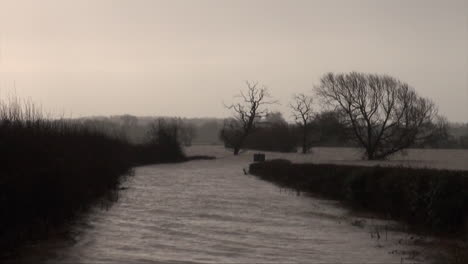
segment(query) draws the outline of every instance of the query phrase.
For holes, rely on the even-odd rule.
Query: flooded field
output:
[[[364,153],[363,149],[351,148],[316,147],[311,149],[311,153],[305,155],[298,153],[287,153],[267,152],[267,159],[284,158],[296,162],[330,163],[333,164],[347,164],[369,166],[373,166],[377,165],[384,166],[400,166],[420,168],[430,168],[456,170],[468,170],[468,150],[462,149],[409,149],[391,156],[386,161],[370,161],[363,159]],[[221,147],[216,151],[219,153],[223,151]],[[199,147],[200,151],[204,147]],[[250,151],[251,154],[256,151]]]
[[[219,159],[183,163],[148,166],[136,168],[135,175],[124,184],[118,201],[107,210],[96,208],[72,227],[71,236],[51,239],[28,247],[18,260],[26,262],[61,263],[403,263],[429,263],[426,249],[411,243],[413,236],[404,232],[394,223],[355,215],[335,202],[302,195],[283,189],[244,173],[243,169],[248,167],[252,157],[252,152],[235,157],[220,147],[196,147],[187,149],[188,154],[215,154]],[[268,158],[288,158],[298,161],[331,162],[359,162],[354,155],[356,150],[348,149],[315,149],[311,155],[267,153]],[[453,160],[454,154],[439,152],[441,160],[434,162],[434,155],[425,155],[424,151],[410,150],[401,163],[411,163],[420,166],[434,165],[438,167]],[[450,168],[463,168],[463,162],[453,162]],[[398,161],[387,161],[392,165]],[[464,158],[467,152],[460,152]],[[417,162],[411,160],[418,158]]]

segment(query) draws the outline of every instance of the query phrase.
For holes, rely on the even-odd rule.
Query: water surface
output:
[[[423,261],[423,257],[416,253],[419,249],[401,242],[404,233],[394,232],[387,234],[386,240],[382,230],[380,239],[360,223],[382,223],[377,220],[356,218],[334,201],[323,200],[283,190],[272,184],[244,174],[243,169],[248,167],[251,155],[245,153],[239,157],[221,154],[218,160],[194,161],[185,163],[148,166],[136,168],[135,173],[124,185],[127,189],[121,190],[119,200],[107,210],[96,208],[73,226],[73,239],[52,239],[31,247],[31,252],[24,257],[25,261],[52,263],[401,263],[402,258],[411,258],[412,263]]]

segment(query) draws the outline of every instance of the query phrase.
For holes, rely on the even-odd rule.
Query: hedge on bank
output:
[[[404,221],[413,227],[418,229],[423,228],[435,233],[446,233],[455,234],[464,233],[467,227],[468,205],[468,171],[458,171],[396,167],[374,167],[322,164],[295,164],[285,160],[274,160],[261,163],[252,163],[249,172],[265,180],[274,182],[280,185],[302,191],[320,194],[325,197],[344,201],[350,205],[376,212],[393,219]]]

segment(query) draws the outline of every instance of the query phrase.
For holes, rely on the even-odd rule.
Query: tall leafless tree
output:
[[[434,134],[434,121],[438,118],[437,109],[434,103],[428,99],[418,96],[414,89],[407,84],[387,75],[368,74],[352,72],[347,74],[338,74],[328,73],[321,78],[320,85],[316,87],[317,94],[329,105],[344,112],[346,116],[347,124],[351,127],[358,142],[365,150],[368,160],[383,159],[392,154],[409,147],[416,143],[425,141]]]
[[[311,146],[308,136],[309,134],[310,124],[312,120],[313,116],[313,111],[312,106],[313,102],[313,98],[304,94],[298,94],[293,96],[293,102],[290,103],[290,107],[292,110],[292,114],[295,120],[296,124],[300,127],[302,135],[302,153],[307,153]]]
[[[267,88],[268,87],[258,85],[258,81],[254,83],[246,81],[247,88],[246,92],[241,91],[239,95],[235,97],[240,99],[240,101],[229,105],[224,106],[229,109],[233,112],[233,117],[225,120],[224,126],[220,133],[220,136],[227,146],[232,147],[234,151],[234,155],[238,155],[243,145],[245,140],[255,127],[255,123],[264,115],[269,111],[265,106],[277,103],[277,101],[272,100]]]

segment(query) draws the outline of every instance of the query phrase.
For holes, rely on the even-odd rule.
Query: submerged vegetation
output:
[[[371,167],[324,164],[294,164],[286,160],[273,160],[262,163],[255,163],[250,165],[250,172],[265,180],[271,181],[283,186],[302,191],[319,194],[329,198],[340,200],[355,207],[375,212],[387,217],[405,222],[415,229],[421,229],[436,234],[465,235],[468,222],[468,171],[457,171],[395,167]]]
[[[32,103],[14,98],[6,101],[0,101],[0,189],[0,246],[3,250],[14,247],[28,240],[38,238],[46,235],[95,203],[114,197],[120,182],[131,173],[132,166],[152,163],[186,161],[178,140],[172,133],[178,128],[160,121],[149,134],[149,141],[143,144],[132,144],[120,137],[113,137],[93,127],[66,120],[51,119],[44,116],[40,110]]]

